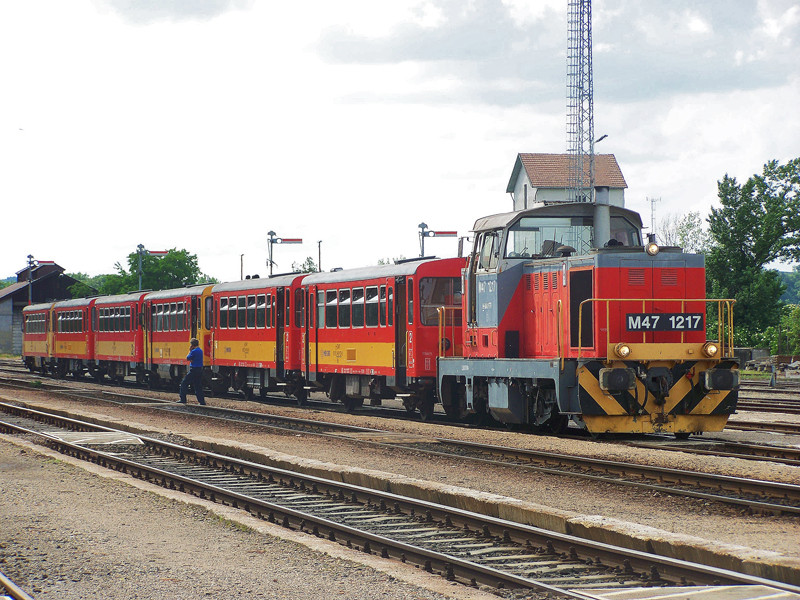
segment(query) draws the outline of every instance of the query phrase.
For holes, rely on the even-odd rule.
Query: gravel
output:
[[[673,497],[611,485],[533,473],[521,477],[517,470],[464,464],[455,459],[427,457],[415,452],[379,449],[358,442],[300,434],[277,433],[252,426],[236,426],[217,421],[127,405],[69,400],[34,391],[3,394],[38,406],[69,411],[88,418],[124,421],[144,431],[215,440],[234,440],[263,448],[265,453],[278,457],[298,457],[400,475],[507,496],[540,505],[546,510],[603,521],[611,527],[646,530],[655,537],[677,535],[700,545],[724,544],[757,561],[778,559],[800,565],[800,524],[796,518],[744,514],[739,510],[696,500]],[[800,468],[773,463],[619,446],[601,442],[568,440],[509,432],[466,429],[412,422],[211,398],[209,404],[359,425],[419,435],[457,438],[562,453],[571,453],[728,474],[796,483],[800,480]],[[147,535],[164,533],[160,557],[155,564],[142,564],[142,569],[159,567],[192,587],[198,575],[184,579],[187,570],[208,554],[202,548],[215,548],[214,541],[231,527],[207,518],[198,520],[196,533],[182,537],[183,528],[154,527]],[[173,499],[165,512],[178,520],[184,519],[182,504]],[[107,499],[95,498],[86,502],[91,506],[104,506],[104,511],[96,511],[97,517],[108,518]],[[396,597],[436,597],[428,591],[400,593]],[[149,512],[133,497],[129,511],[142,514]],[[50,546],[46,553],[50,560],[62,560],[60,549]],[[371,575],[368,594],[375,592],[382,575]],[[257,568],[241,575],[249,577],[262,570],[257,554],[252,561]],[[395,597],[363,594],[358,590],[344,593],[349,597]],[[280,585],[268,579],[265,589],[258,587],[259,593],[270,594],[270,588]],[[4,489],[1,527],[8,523]],[[73,509],[84,495],[74,492],[69,508]],[[330,569],[332,580],[341,582],[337,564]],[[302,580],[314,581],[314,572],[297,576]],[[299,592],[279,597],[316,597]],[[398,581],[388,581],[385,589],[394,590]],[[161,581],[162,572],[152,571],[151,578]],[[162,550],[174,540],[173,547],[185,550]],[[235,553],[242,556],[252,557],[246,549]],[[155,394],[151,396],[175,399],[173,395]],[[327,597],[340,593],[326,588]],[[24,515],[25,501],[16,508]],[[226,581],[219,574],[210,581]],[[356,579],[351,576],[344,579],[348,585]],[[194,539],[208,542],[196,547]],[[47,480],[41,479],[40,487],[48,487]],[[0,550],[8,561],[8,548]],[[274,561],[266,560],[267,567],[274,568]],[[289,569],[285,577],[293,575],[297,569]],[[240,571],[219,567],[226,573]],[[124,594],[118,597],[149,597]],[[214,554],[220,561],[228,555]],[[737,437],[754,435],[736,432]],[[277,578],[283,583],[283,571]],[[244,536],[254,532],[237,532]]]

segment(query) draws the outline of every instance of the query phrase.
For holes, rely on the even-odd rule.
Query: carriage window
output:
[[[394,319],[394,313],[393,292],[393,288],[389,286],[388,291],[388,296],[387,315],[388,325],[393,327]]]
[[[247,297],[247,328],[254,328],[256,325],[256,299],[254,295]]]
[[[339,328],[350,327],[350,289],[344,289],[339,291],[339,307],[338,312]]]
[[[308,327],[313,329],[314,325],[315,304],[313,291],[312,293],[309,289],[307,300],[307,309]]]
[[[266,324],[266,296],[262,294],[257,296],[256,309],[256,328],[264,328]]]
[[[379,309],[380,325],[382,326],[386,326],[387,303],[386,286],[382,285],[380,288],[380,311]]]
[[[438,277],[436,278],[422,278],[419,283],[419,297],[422,325],[438,326],[438,308],[442,307],[457,309],[461,308],[461,278],[452,278]],[[445,321],[447,325],[461,325],[461,319],[460,310],[445,310]]]
[[[237,327],[241,329],[246,328],[246,296],[238,296],[238,308]]]
[[[317,327],[322,328],[326,326],[325,319],[325,292],[321,291],[317,291]]]
[[[288,327],[291,325],[291,306],[290,301],[291,297],[290,290],[285,290],[285,309],[284,313],[285,317],[285,326]]]
[[[334,289],[326,292],[326,307],[325,326],[329,328],[333,327],[337,327],[338,320],[337,319],[337,293]]]
[[[227,329],[228,323],[228,299],[223,297],[224,298],[220,298],[219,313],[219,327],[223,329]]]
[[[270,328],[274,326],[273,317],[273,305],[274,299],[271,294],[267,294],[267,305],[266,322],[266,327]]]
[[[189,319],[187,313],[187,303],[182,302],[178,304],[178,330],[183,331],[189,329],[188,324]]]
[[[364,288],[353,288],[352,293],[352,323],[353,327],[364,327]]]
[[[129,307],[124,307],[123,322],[123,328],[126,332],[131,330],[131,307],[127,306]]]
[[[365,321],[367,327],[378,327],[380,306],[377,287],[366,287],[365,312]]]
[[[304,326],[304,293],[303,289],[299,288],[295,290],[295,326],[299,328]]]
[[[170,308],[170,331],[177,331],[177,303],[171,303]]]
[[[228,297],[228,328],[232,329],[236,329],[237,313],[237,297]]]

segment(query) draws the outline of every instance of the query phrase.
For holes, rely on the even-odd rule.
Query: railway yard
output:
[[[407,417],[402,407],[365,407],[351,414],[314,399],[303,409],[286,399],[247,401],[231,396],[209,398],[207,407],[177,405],[175,392],[33,376],[10,360],[0,365],[0,460],[3,476],[0,551],[0,570],[35,598],[187,598],[233,596],[259,598],[706,598],[800,598],[800,389],[783,380],[777,389],[749,382],[741,385],[739,409],[724,432],[677,441],[673,436],[545,436],[516,431],[448,424],[441,412],[430,423]]]

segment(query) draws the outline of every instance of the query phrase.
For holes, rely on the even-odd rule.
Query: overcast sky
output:
[[[245,273],[266,274],[267,232],[304,239],[304,245],[275,246],[276,273],[317,254],[317,240],[322,240],[322,269],[370,265],[382,258],[418,256],[418,223],[467,235],[476,218],[513,208],[505,190],[518,152],[565,152],[566,0],[359,0],[271,2],[240,0],[4,0],[0,5],[0,189],[3,227],[0,231],[0,279],[25,267],[27,255],[58,262],[69,272],[108,273],[141,243],[153,250],[184,248],[197,255],[202,271],[224,281],[239,278],[242,253]],[[659,198],[656,218],[692,210],[706,214],[716,200],[716,182],[728,173],[743,182],[772,158],[784,162],[800,155],[800,2],[787,0],[619,0],[595,0],[593,7],[595,119],[598,152],[615,154],[627,181],[626,204],[650,223],[649,197]],[[427,239],[426,254],[456,255],[455,239]]]

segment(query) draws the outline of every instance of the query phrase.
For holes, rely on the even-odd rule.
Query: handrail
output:
[[[578,358],[580,360],[583,348],[582,342],[583,312],[584,304],[588,303],[601,302],[605,303],[605,309],[606,317],[605,321],[607,330],[610,319],[610,303],[637,302],[642,302],[642,312],[646,312],[646,303],[661,302],[681,302],[681,311],[685,311],[686,303],[696,302],[717,303],[717,340],[711,340],[720,343],[720,356],[728,356],[727,352],[731,352],[734,346],[733,341],[733,304],[737,301],[733,299],[693,298],[589,298],[580,303],[578,311]],[[642,331],[642,343],[646,343],[646,334],[653,332]],[[684,343],[685,331],[681,331],[681,343]],[[608,333],[608,343],[612,344],[610,331]],[[705,332],[708,337],[707,328]]]
[[[457,313],[462,311],[461,307],[436,306],[438,323],[437,327],[438,335],[438,357],[446,357],[447,349],[445,346],[445,328],[449,326],[445,322],[446,313],[450,312],[453,313],[454,318]],[[453,341],[451,342],[452,356],[456,356],[456,349],[455,336],[453,336]],[[449,327],[455,329],[456,319],[453,318]]]

